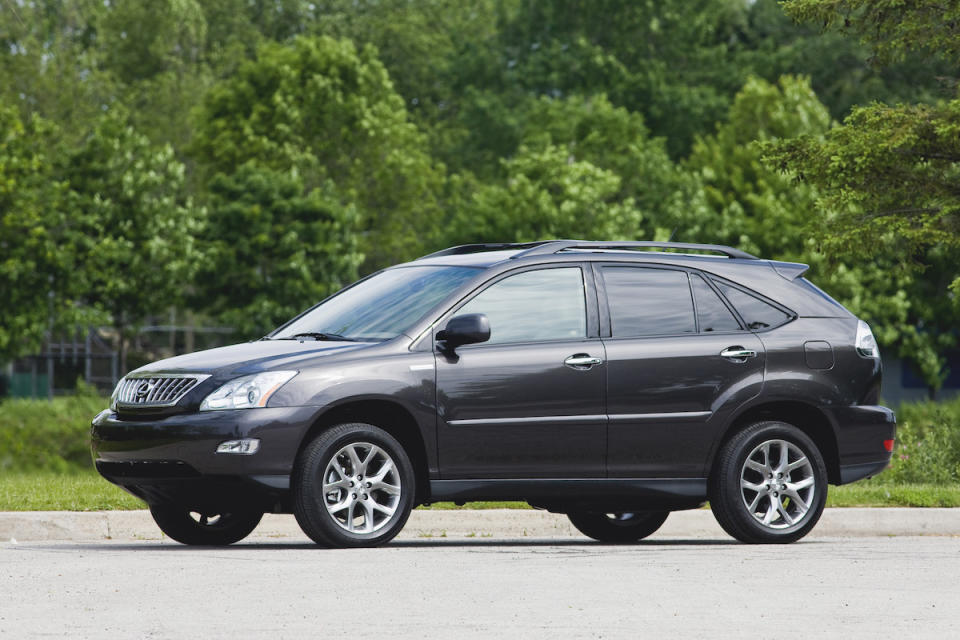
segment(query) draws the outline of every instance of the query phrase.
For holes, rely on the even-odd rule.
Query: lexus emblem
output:
[[[139,384],[135,393],[136,399],[141,400],[145,399],[150,391],[153,387],[153,385],[147,381],[145,381]]]

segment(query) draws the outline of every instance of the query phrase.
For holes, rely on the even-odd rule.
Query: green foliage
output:
[[[960,58],[960,4],[954,0],[783,0],[784,11],[797,20],[817,23],[825,29],[836,27],[858,36],[866,44],[870,45],[881,60],[888,61],[903,58],[906,53],[920,49],[955,59]]]
[[[94,416],[108,405],[108,401],[100,396],[82,395],[58,397],[51,401],[16,399],[5,400],[0,407],[0,474],[5,475],[12,472],[39,471],[62,473],[76,472],[92,468],[89,441],[90,424]]]
[[[387,73],[371,47],[358,51],[351,42],[332,39],[299,37],[288,45],[267,44],[258,49],[257,59],[243,65],[236,74],[214,87],[206,98],[198,123],[194,148],[199,159],[211,170],[230,174],[249,160],[278,171],[297,170],[307,191],[331,181],[342,195],[355,204],[370,235],[370,266],[379,266],[410,256],[416,241],[414,229],[429,225],[442,179],[442,171],[434,165],[426,152],[425,139],[407,119],[402,100],[394,91]]]
[[[294,172],[281,172],[260,168],[249,162],[229,177],[219,173],[210,184],[210,222],[208,242],[210,254],[198,280],[204,283],[205,308],[247,338],[259,337],[357,278],[362,255],[358,252],[357,213],[353,206],[342,203],[331,186],[313,189],[304,196],[303,180]]]
[[[0,104],[0,288],[4,299],[0,307],[0,362],[35,352],[41,345],[51,314],[57,319],[57,328],[86,320],[103,319],[75,307],[73,303],[78,291],[74,268],[77,262],[77,246],[83,237],[64,207],[65,185],[59,180],[51,157],[44,151],[53,146],[58,133],[54,126],[38,116],[22,120],[16,110]]]
[[[683,3],[648,0],[160,0],[151,3],[57,0],[0,6],[0,122],[5,143],[0,153],[0,282],[15,303],[0,311],[0,361],[38,349],[52,300],[55,323],[68,330],[88,321],[134,324],[168,304],[185,305],[164,281],[188,292],[192,312],[226,320],[253,336],[359,274],[456,242],[572,236],[727,242],[769,256],[811,262],[815,280],[870,322],[883,345],[915,359],[933,390],[946,375],[942,352],[956,343],[957,304],[948,289],[960,263],[955,207],[957,107],[953,101],[957,54],[957,1],[787,0],[785,14],[776,0],[698,0]],[[764,166],[758,148],[766,150],[786,175]],[[830,122],[871,101],[835,130]],[[196,202],[218,219],[205,233],[205,211]]]
[[[552,237],[625,239],[634,237],[643,218],[630,199],[620,200],[621,180],[617,175],[585,161],[574,160],[566,149],[550,145],[538,151],[522,147],[516,157],[503,163],[507,176],[505,184],[490,184],[477,187],[470,197],[458,207],[446,239],[450,242],[464,242],[490,240],[523,242]]]
[[[172,148],[155,146],[129,125],[122,110],[112,110],[103,116],[94,132],[65,159],[63,174],[68,184],[65,204],[72,220],[82,231],[82,269],[72,276],[80,284],[87,302],[109,312],[115,325],[122,328],[139,321],[149,314],[162,312],[181,299],[186,284],[190,283],[202,256],[195,237],[204,229],[205,213],[192,205],[184,192],[184,166],[175,160]]]
[[[914,357],[931,389],[936,392],[945,377],[943,350],[957,344],[956,324],[960,317],[956,294],[960,288],[960,196],[955,187],[960,170],[960,100],[953,99],[930,104],[871,105],[855,108],[842,124],[823,137],[804,136],[769,143],[764,149],[771,165],[818,189],[819,234],[825,253],[863,260],[897,261],[901,272],[914,270],[909,313],[903,326],[900,350]],[[960,52],[960,39],[955,25],[960,9],[957,2],[865,2],[858,0],[792,0],[784,4],[790,15],[859,34],[883,61],[898,60],[913,50],[948,58],[955,66]]]
[[[945,485],[960,483],[960,397],[943,403],[927,402],[901,406],[897,413],[898,424],[896,445],[890,468],[881,476],[884,481],[895,483],[931,483]]]
[[[938,388],[945,375],[941,353],[951,340],[949,301],[934,301],[929,281],[899,267],[896,257],[881,252],[864,259],[861,248],[834,250],[834,245],[824,241],[817,233],[835,223],[835,215],[818,211],[823,199],[817,187],[808,182],[797,182],[792,175],[780,172],[763,161],[762,150],[776,144],[792,144],[793,136],[802,136],[812,145],[821,144],[832,135],[830,117],[811,89],[808,80],[784,76],[777,86],[752,78],[736,98],[725,123],[719,126],[716,134],[698,140],[687,164],[703,182],[705,211],[693,209],[678,236],[735,245],[763,256],[807,263],[812,266],[811,278],[845,305],[873,325],[880,344],[919,363],[922,374],[932,388]],[[863,242],[863,238],[851,238],[851,243]]]

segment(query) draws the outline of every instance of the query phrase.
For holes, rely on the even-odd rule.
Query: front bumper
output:
[[[828,414],[836,429],[839,464],[839,484],[845,484],[876,475],[888,466],[892,455],[884,446],[884,441],[895,439],[896,423],[894,412],[886,407],[869,405],[858,405],[827,409]]]
[[[286,496],[292,465],[303,437],[314,420],[317,407],[293,407],[219,411],[180,414],[154,419],[119,417],[116,413],[105,411],[96,417],[91,427],[91,449],[95,466],[104,477],[151,504],[172,503],[195,508],[210,508],[259,502],[273,505]],[[260,450],[252,455],[216,454],[216,448],[222,442],[242,438],[259,438]]]

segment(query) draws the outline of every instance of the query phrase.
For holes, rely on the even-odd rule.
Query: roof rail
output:
[[[600,250],[668,249],[682,249],[719,253],[730,258],[749,259],[759,259],[758,257],[740,250],[724,245],[688,243],[643,241],[616,241],[612,242],[596,241],[558,240],[539,243],[511,257],[518,258],[536,255],[552,254],[571,249]]]
[[[467,254],[488,251],[516,249],[522,249],[527,250],[538,247],[545,244],[550,244],[557,241],[537,241],[539,242],[517,243],[487,243],[467,244],[455,246],[426,255],[416,259],[419,260],[436,257]]]

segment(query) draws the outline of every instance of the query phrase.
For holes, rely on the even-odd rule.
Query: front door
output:
[[[596,321],[595,294],[579,263],[511,272],[498,278],[449,316],[471,313],[485,313],[490,321],[491,335],[489,342],[460,346],[454,354],[436,353],[439,459],[441,475],[444,479],[487,478],[548,478],[601,477],[605,475],[606,419],[604,406],[605,356]]]

